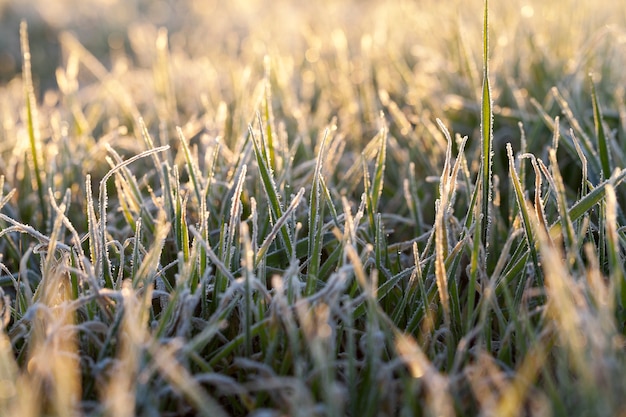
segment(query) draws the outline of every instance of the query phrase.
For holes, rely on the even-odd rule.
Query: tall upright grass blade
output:
[[[99,273],[101,281],[105,284],[107,288],[113,288],[113,282],[111,274],[108,252],[106,221],[107,215],[107,205],[108,201],[106,187],[107,180],[118,171],[140,159],[169,149],[169,145],[157,148],[149,149],[128,159],[121,163],[116,165],[106,173],[100,182],[99,193],[99,215],[97,237],[99,244],[93,249],[96,249],[96,269]]]
[[[592,97],[593,117],[594,121],[596,138],[602,171],[602,178],[608,178],[611,174],[610,148],[608,143],[608,138],[604,130],[604,122],[601,109],[598,100],[594,81],[592,75],[589,76],[591,84]]]
[[[180,232],[178,239],[179,241],[179,250],[181,250],[183,254],[183,259],[186,263],[190,258],[190,245],[188,229],[187,214],[187,209],[188,197],[186,194],[182,197],[179,193],[178,203],[177,204],[180,210],[180,214],[177,220],[178,221],[177,226]]]
[[[31,69],[31,56],[28,35],[28,27],[26,21],[22,21],[20,25],[20,40],[23,62],[22,74],[24,86],[24,91],[26,106],[28,136],[36,186],[41,210],[42,219],[42,223],[47,229],[48,217],[48,206],[45,198],[44,181],[45,172],[41,165],[44,161],[40,161],[41,150],[40,137],[40,130],[37,107],[34,91]]]
[[[378,212],[380,198],[382,194],[384,183],[384,177],[387,155],[387,140],[388,130],[386,126],[383,126],[379,133],[380,142],[376,161],[374,171],[374,176],[372,181],[371,196],[371,213],[375,213]],[[381,114],[381,118],[384,124],[384,118]]]
[[[112,76],[103,64],[86,48],[82,45],[74,35],[68,32],[62,32],[59,37],[60,43],[78,58],[83,65],[95,76],[108,91],[113,99],[119,103],[121,109],[125,111],[132,122],[136,131],[141,131],[141,127],[137,124],[141,118],[141,114],[128,89],[123,86],[119,79]]]
[[[326,146],[329,134],[327,129],[320,145],[314,172],[309,205],[309,228],[308,247],[309,251],[308,256],[309,261],[307,271],[307,281],[304,295],[309,296],[314,292],[318,278],[320,264],[323,234],[321,228],[323,224],[323,205],[320,200],[322,197],[321,193],[322,189],[322,179],[323,181],[322,171],[325,158]]]
[[[100,247],[101,241],[99,237],[99,233],[97,217],[95,211],[95,205],[93,199],[93,193],[91,181],[91,176],[87,173],[85,183],[87,216],[88,222],[89,249],[91,264],[97,266],[102,264],[100,259],[102,252]],[[96,275],[101,276],[101,274],[96,270]]]
[[[444,163],[439,183],[439,205],[436,210],[435,217],[435,268],[436,280],[439,291],[443,290],[443,285],[439,281],[444,275],[447,282],[446,288],[451,318],[450,323],[452,323],[455,331],[460,330],[461,322],[461,304],[460,304],[458,283],[455,276],[461,258],[456,251],[461,249],[461,244],[450,254],[449,224],[453,209],[457,188],[457,180],[464,158],[464,150],[467,138],[463,138],[459,144],[458,154],[454,163],[452,161],[452,136],[441,120],[437,118],[436,122],[446,138],[447,144]],[[468,289],[468,295],[473,298],[475,291],[475,284],[472,280]],[[469,305],[473,306],[473,300]],[[443,275],[439,276],[442,271]]]
[[[565,244],[571,251],[575,251],[576,241],[572,220],[568,211],[568,206],[564,182],[559,169],[555,150],[551,148],[549,152],[550,164],[552,173],[551,177],[547,172],[544,171],[548,180],[553,186],[557,195],[558,208],[563,234]],[[540,166],[543,167],[543,165],[540,161]]]
[[[159,268],[159,264],[167,236],[170,230],[171,225],[165,221],[164,215],[162,212],[157,222],[153,243],[142,260],[136,273],[132,278],[132,285],[133,289],[145,288],[154,282],[157,277]],[[145,292],[143,296],[148,296]]]
[[[491,222],[490,209],[492,194],[493,137],[493,116],[491,92],[491,88],[489,78],[489,13],[488,0],[484,1],[483,46],[483,80],[481,110],[481,156],[482,170],[481,185],[482,189],[481,202],[481,208],[482,220],[479,218],[477,223],[478,227],[477,231],[485,248],[488,248],[489,231]]]

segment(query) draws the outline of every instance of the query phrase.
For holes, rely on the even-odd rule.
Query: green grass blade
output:
[[[483,244],[488,248],[489,231],[491,219],[490,214],[490,206],[492,194],[492,185],[493,131],[493,116],[491,92],[491,88],[489,78],[489,15],[488,0],[484,1],[483,46],[483,81],[481,111],[481,151],[482,173],[481,185],[482,189],[481,208],[482,220],[478,219],[478,228],[477,232],[481,233],[480,237]]]
[[[326,145],[329,135],[329,131],[327,130],[320,145],[313,177],[309,206],[309,235],[308,239],[309,245],[309,261],[307,271],[307,281],[305,289],[305,296],[311,295],[314,291],[317,283],[320,265],[323,233],[321,229],[323,224],[323,205],[320,201],[321,197],[322,179],[323,181],[322,171],[325,158]]]
[[[40,204],[42,219],[42,223],[47,229],[48,215],[48,206],[45,199],[45,193],[43,185],[45,181],[44,177],[45,173],[41,165],[39,148],[41,145],[36,101],[34,91],[31,69],[31,56],[28,35],[28,29],[26,21],[22,21],[20,25],[20,39],[23,61],[22,75],[23,79],[26,105],[28,136],[29,138],[30,150],[39,200]]]
[[[187,222],[187,208],[188,196],[186,195],[182,198],[179,194],[177,206],[178,206],[180,210],[180,214],[178,217],[179,239],[179,248],[182,252],[184,261],[187,262],[190,258],[190,246],[188,229]]]
[[[259,266],[263,260],[276,262],[277,256],[268,255],[268,251],[272,242],[273,242],[275,238],[284,227],[289,220],[300,203],[306,189],[301,188],[283,214],[274,224],[270,232],[266,236],[255,255],[255,268]],[[300,257],[303,254],[300,249],[301,247],[305,249],[304,245],[308,242],[303,240],[298,242],[297,247],[297,252],[296,256]],[[285,255],[284,251],[275,252],[275,255]]]
[[[274,138],[273,119],[272,108],[271,104],[272,100],[271,81],[271,64],[269,56],[266,56],[264,60],[265,71],[264,82],[263,111],[263,120],[265,126],[267,145],[264,149],[267,162],[272,172],[276,172],[276,162]]]
[[[384,176],[386,164],[387,152],[387,137],[388,133],[386,125],[379,133],[380,141],[376,162],[374,170],[374,175],[371,186],[371,205],[372,203],[371,212],[373,213],[377,213],[379,209],[379,202],[382,194],[384,183]]]
[[[569,213],[565,187],[562,176],[559,169],[555,150],[550,148],[549,153],[551,174],[545,169],[545,165],[539,160],[539,164],[552,187],[556,193],[557,204],[564,240],[566,247],[573,251],[576,245],[575,236],[572,220]]]
[[[202,201],[202,194],[198,170],[192,158],[191,152],[188,145],[185,137],[181,128],[177,126],[177,132],[181,143],[183,148],[188,173],[192,181],[194,191],[198,202]]]
[[[250,137],[251,137],[262,182],[264,188],[270,205],[273,223],[283,216],[283,212],[278,192],[271,169],[266,157],[265,144],[259,142],[250,125],[249,128]],[[290,233],[286,223],[280,230],[283,244],[287,251],[288,259],[293,255],[293,248]]]
[[[577,221],[586,213],[590,212],[592,208],[604,199],[606,194],[606,187],[609,185],[616,186],[626,179],[626,168],[621,171],[615,173],[612,177],[596,187],[587,194],[568,209],[568,217],[571,222]],[[511,267],[498,284],[497,292],[500,293],[502,284],[510,282],[513,277],[518,275],[524,268],[529,255],[527,250],[520,258],[513,262]],[[561,218],[549,227],[549,234],[546,236],[554,238],[562,233],[561,228]]]
[[[608,138],[604,130],[604,123],[601,109],[598,100],[594,81],[592,76],[590,75],[592,98],[593,115],[594,121],[596,138],[598,146],[598,150],[602,169],[603,178],[609,178],[612,172],[611,167],[609,147],[608,143]]]
[[[510,143],[507,143],[507,154],[509,161],[509,171],[513,186],[518,207],[525,233],[527,243],[537,279],[537,283],[541,285],[543,284],[542,271],[539,265],[539,260],[535,244],[536,240],[533,233],[531,219],[523,189],[519,178],[515,169],[515,164],[512,147]]]
[[[612,184],[614,187],[623,182],[626,177],[626,169],[622,169],[621,171],[617,171],[612,177],[597,186],[581,199],[574,204],[569,210],[569,216],[573,222],[574,221],[580,218],[584,214],[588,212],[600,201],[605,197],[606,189],[605,189],[608,184]],[[553,225],[550,230],[551,235],[555,226]]]
[[[243,248],[242,266],[244,271],[244,323],[245,347],[245,354],[249,357],[252,353],[252,338],[251,334],[252,318],[252,308],[251,304],[253,303],[251,291],[251,281],[254,277],[253,269],[254,271],[254,255],[249,233],[248,226],[245,222],[242,222],[240,226],[241,232],[241,241]]]

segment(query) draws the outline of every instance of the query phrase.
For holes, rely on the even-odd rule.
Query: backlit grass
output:
[[[286,1],[180,2],[96,1],[86,10],[80,1],[0,3],[3,41],[0,61],[0,193],[0,416],[282,416],[525,416],[626,416],[626,268],[625,167],[626,5],[614,1],[600,7],[589,1],[324,1],[302,4]]]

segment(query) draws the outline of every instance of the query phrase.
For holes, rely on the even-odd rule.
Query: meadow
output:
[[[311,2],[256,0],[217,1],[77,0],[0,1],[0,417],[149,416],[626,416],[626,70],[626,2],[583,0],[544,1],[326,0]]]

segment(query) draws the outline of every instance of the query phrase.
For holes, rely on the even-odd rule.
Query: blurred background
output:
[[[325,0],[310,2],[278,0],[91,0],[0,0],[0,82],[5,83],[20,71],[19,24],[22,19],[28,21],[35,77],[43,89],[55,87],[54,71],[62,62],[62,49],[59,42],[59,32],[71,31],[85,47],[110,67],[112,54],[128,53],[141,65],[141,56],[150,52],[141,50],[161,26],[169,30],[171,49],[183,51],[191,57],[221,57],[226,52],[237,57],[248,54],[289,53],[296,59],[317,60],[328,44],[339,44],[343,34],[349,54],[359,53],[364,41],[374,51],[385,51],[391,45],[417,60],[428,61],[435,66],[424,65],[423,72],[442,71],[456,72],[458,38],[461,33],[476,63],[481,59],[480,36],[482,17],[482,1],[384,0]],[[558,1],[512,0],[491,2],[492,20],[492,57],[493,61],[522,62],[516,77],[532,76],[534,61],[548,54],[563,76],[595,66],[624,64],[626,7],[622,1],[564,0]],[[620,52],[606,50],[607,63],[587,62],[600,45],[603,32],[616,31]]]
[[[416,137],[432,134],[435,117],[441,118],[453,132],[470,136],[469,149],[478,135],[482,76],[483,0],[321,0],[310,2],[283,0],[55,0],[0,0],[0,84],[16,84],[6,91],[20,91],[16,77],[21,71],[19,24],[24,19],[28,24],[35,91],[45,108],[46,93],[60,89],[64,96],[77,92],[87,118],[95,103],[107,103],[111,95],[103,81],[108,77],[118,80],[124,91],[120,96],[128,95],[146,121],[180,125],[201,116],[216,121],[225,110],[231,121],[225,135],[235,143],[256,110],[255,92],[266,71],[265,58],[271,59],[274,114],[285,123],[290,138],[297,134],[316,138],[318,129],[337,117],[356,153],[379,130],[379,111],[401,118],[396,136],[405,137],[414,128]],[[578,118],[592,128],[589,72],[593,77],[605,114],[619,139],[625,129],[626,43],[626,2],[585,0],[511,0],[490,2],[490,72],[495,119],[495,145],[506,169],[505,143],[519,137],[518,120],[534,133],[531,149],[540,150],[544,139],[551,136],[536,110],[535,100],[553,118],[562,112],[553,90],[555,86]],[[113,108],[102,117],[111,125],[124,124],[124,111]],[[47,95],[51,106],[60,101],[57,93]],[[418,149],[436,155],[442,151]]]
[[[482,73],[483,0],[321,0],[310,2],[283,0],[0,0],[0,85],[8,85],[1,109],[22,104],[6,97],[22,94],[18,76],[21,71],[19,26],[22,19],[28,23],[35,91],[43,107],[52,107],[75,92],[87,119],[92,112],[110,125],[125,124],[126,110],[112,107],[103,114],[97,104],[108,106],[112,98],[105,79],[115,78],[123,90],[116,96],[129,98],[148,124],[166,121],[172,127],[200,117],[220,123],[220,114],[228,113],[230,120],[225,139],[237,142],[257,108],[256,90],[265,75],[265,57],[271,60],[274,113],[286,123],[289,136],[317,137],[317,129],[336,117],[356,151],[379,130],[379,111],[399,118],[397,136],[415,142],[406,134],[413,128],[415,138],[437,132],[433,119],[440,117],[453,132],[470,136],[469,149],[478,135]],[[540,150],[544,139],[551,136],[536,109],[535,100],[552,118],[561,113],[553,88],[557,88],[576,116],[592,129],[589,72],[593,77],[605,114],[619,139],[626,127],[626,92],[626,2],[585,0],[512,0],[490,2],[490,72],[495,119],[495,144],[505,167],[504,143],[520,136],[517,123],[522,120],[534,138],[530,149]],[[442,150],[415,150],[437,156]]]

